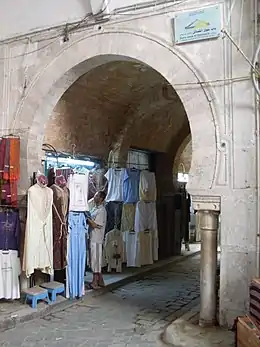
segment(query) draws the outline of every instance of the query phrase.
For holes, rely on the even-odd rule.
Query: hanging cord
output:
[[[254,54],[254,56],[252,62],[252,66],[251,73],[253,85],[255,90],[259,97],[260,95],[259,80],[260,76],[260,72],[258,62],[257,62],[260,51],[260,40],[258,44],[258,45]]]

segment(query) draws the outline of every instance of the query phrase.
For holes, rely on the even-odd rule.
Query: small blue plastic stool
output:
[[[46,300],[49,305],[50,303],[50,302],[47,290],[38,286],[37,286],[30,288],[26,289],[23,291],[25,294],[25,303],[28,303],[26,302],[31,301],[31,307],[35,309],[37,308],[38,299],[39,300]]]
[[[48,291],[48,295],[49,293],[51,297],[51,302],[54,303],[58,294],[63,294],[61,295],[65,296],[65,288],[64,284],[59,282],[54,281],[52,282],[48,282],[41,284],[41,287]]]

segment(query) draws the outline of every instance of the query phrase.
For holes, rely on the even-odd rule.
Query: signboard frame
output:
[[[182,44],[200,41],[220,38],[222,28],[221,23],[221,8],[219,4],[213,6],[201,8],[195,10],[182,12],[175,15],[173,19],[174,34],[174,38],[175,44]]]

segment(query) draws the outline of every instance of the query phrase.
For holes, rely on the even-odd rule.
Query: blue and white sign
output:
[[[175,39],[175,43],[179,44],[183,43],[216,38],[220,36],[221,30],[221,17],[220,6],[216,4],[216,6],[204,8],[198,10],[180,13],[175,16],[174,23]]]

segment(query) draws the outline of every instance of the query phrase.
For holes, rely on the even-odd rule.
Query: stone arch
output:
[[[188,145],[191,140],[192,142],[192,137],[190,133],[184,140],[181,144],[177,151],[174,159],[173,168],[173,174],[176,175],[178,174],[178,169],[180,162],[180,158],[187,145]]]
[[[203,82],[202,74],[198,72],[191,62],[176,49],[156,38],[140,33],[123,30],[109,30],[88,34],[80,34],[71,39],[56,55],[49,58],[39,66],[37,74],[29,86],[14,120],[13,128],[25,127],[30,129],[28,135],[21,141],[21,163],[22,169],[26,174],[21,178],[20,187],[21,195],[28,187],[30,174],[39,167],[42,141],[46,123],[51,112],[63,93],[82,75],[94,68],[110,61],[127,59],[143,63],[151,67],[163,76],[176,90],[183,104],[188,117],[192,136],[193,157],[190,174],[189,190],[198,193],[204,190],[211,189],[213,185],[217,155],[217,137],[215,108],[213,102],[212,91],[207,87],[203,87],[201,83],[197,88],[187,90],[184,85]],[[185,87],[177,87],[181,85]]]

